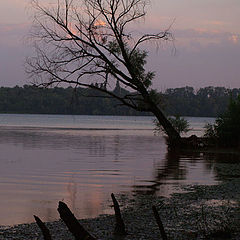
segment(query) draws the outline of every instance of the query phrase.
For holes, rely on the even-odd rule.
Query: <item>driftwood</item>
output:
[[[120,208],[118,202],[115,197],[113,193],[112,192],[111,197],[113,202],[115,214],[116,223],[115,225],[114,234],[119,235],[125,235],[127,234],[125,230],[125,225],[123,220],[121,214]]]
[[[97,240],[97,239],[90,235],[83,227],[75,217],[66,204],[60,201],[59,203],[58,210],[59,213],[61,218],[64,222],[68,228],[71,233],[72,233],[76,240]]]
[[[72,233],[76,240],[98,240],[89,234],[79,222],[71,211],[65,203],[60,201],[58,207],[58,211],[62,220],[63,220],[67,227],[70,232]],[[115,213],[116,222],[114,232],[115,235],[119,235],[122,236],[127,235],[124,222],[122,218],[119,205],[113,193],[111,195],[114,207]],[[167,240],[167,236],[165,231],[161,220],[157,210],[155,206],[152,207],[155,219],[157,223],[163,240]],[[52,240],[50,233],[48,229],[42,221],[36,216],[34,216],[35,219],[37,224],[41,230],[43,234],[44,240]]]
[[[48,229],[44,223],[40,220],[40,218],[34,215],[34,218],[38,226],[41,230],[44,238],[44,240],[52,240],[49,229]]]
[[[152,208],[156,222],[157,222],[161,235],[163,240],[167,240],[167,236],[161,220],[157,210],[155,206],[152,206]]]

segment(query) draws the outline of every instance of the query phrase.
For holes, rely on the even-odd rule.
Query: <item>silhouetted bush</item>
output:
[[[226,112],[222,114],[216,119],[215,123],[211,125],[211,124],[206,125],[206,129],[205,136],[209,138],[211,142],[215,142],[216,143],[220,146],[231,147],[240,147],[240,96],[239,94],[235,101],[231,98],[229,105]]]

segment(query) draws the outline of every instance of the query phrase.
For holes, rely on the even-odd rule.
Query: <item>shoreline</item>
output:
[[[132,202],[122,212],[128,234],[124,239],[128,240],[143,239],[155,240],[159,239],[160,235],[159,231],[151,210],[151,206],[154,205],[157,207],[166,231],[170,239],[203,239],[204,234],[216,233],[218,231],[229,231],[223,227],[227,226],[232,234],[232,239],[240,239],[240,231],[239,233],[240,219],[239,198],[235,199],[236,195],[228,199],[223,200],[226,186],[229,190],[239,188],[240,181],[233,180],[223,185],[213,186],[187,186],[183,188],[190,191],[188,193],[174,194],[171,198],[155,197],[151,196],[139,195],[137,199],[132,199],[125,196],[117,196],[121,205],[125,202]],[[115,215],[102,215],[93,219],[83,219],[79,221],[91,234],[103,240],[112,239],[120,239],[113,236],[113,232],[115,221]],[[0,239],[17,239],[21,240],[32,239],[43,239],[40,230],[34,222],[30,224],[23,224],[4,229],[0,229]],[[68,231],[62,221],[46,223],[52,235],[53,239],[63,240],[68,239],[74,239]],[[216,190],[219,194],[215,199],[211,198],[211,194],[216,194]]]
[[[128,234],[126,237],[118,238],[112,234],[114,229],[115,219],[115,215],[102,215],[93,219],[84,219],[78,221],[94,236],[102,240],[114,240],[118,239],[131,240],[139,239],[156,240],[160,240],[160,233],[152,212],[152,205],[156,206],[164,226],[169,239],[174,239],[178,240],[185,239],[203,239],[207,236],[211,239],[227,239],[240,240],[240,164],[236,164],[226,167],[225,164],[217,164],[218,170],[223,178],[231,173],[231,178],[217,185],[206,186],[204,185],[185,185],[181,187],[184,193],[175,193],[169,198],[160,197],[148,195],[130,194],[126,195],[116,194],[116,198],[118,199]],[[0,228],[0,239],[37,240],[43,239],[41,232],[35,223],[29,224],[21,224],[16,226]],[[52,239],[65,240],[69,240],[74,239],[68,231],[62,221],[55,221],[46,223],[52,235]],[[223,236],[226,234],[231,234],[231,238],[216,238],[217,234]]]

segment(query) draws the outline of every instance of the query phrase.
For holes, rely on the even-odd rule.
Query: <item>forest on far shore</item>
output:
[[[150,115],[149,113],[139,112],[125,106],[122,106],[116,99],[110,98],[103,98],[104,94],[93,89],[79,88],[81,87],[75,88],[70,87],[66,88],[59,87],[49,88],[39,88],[29,85],[25,85],[22,87],[16,86],[12,88],[6,87],[0,87],[0,113],[17,113],[40,114],[65,114],[88,115]],[[212,86],[201,88],[199,90],[186,86],[188,87],[176,88],[170,88],[163,92],[159,92],[158,95],[161,100],[161,106],[166,115],[194,116],[199,117],[215,117],[224,112],[227,108],[231,96],[234,100],[240,92],[240,89],[229,89],[222,87],[212,87]],[[117,85],[113,91],[120,91],[122,95],[131,94],[131,93]]]

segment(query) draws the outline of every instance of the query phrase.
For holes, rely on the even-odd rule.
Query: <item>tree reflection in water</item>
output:
[[[172,185],[173,188],[180,184],[192,184],[192,179],[188,179],[195,165],[200,164],[202,169],[199,169],[199,173],[201,171],[211,176],[211,172],[216,182],[225,180],[232,177],[238,177],[236,176],[226,175],[222,175],[219,171],[220,168],[215,166],[218,163],[232,164],[240,162],[240,155],[235,153],[211,152],[177,151],[167,151],[165,156],[165,160],[158,163],[154,165],[153,176],[153,180],[146,181],[142,184],[136,184],[132,186],[134,194],[139,194],[160,195],[167,196],[172,193],[172,190],[169,191],[166,187],[166,185]],[[202,181],[198,180],[198,174],[196,174],[195,182],[198,184],[202,184]],[[213,184],[213,182],[209,182],[211,183],[206,184]]]
[[[228,151],[230,152],[224,152],[216,151],[214,152],[207,152],[203,153],[203,158],[207,169],[213,169],[215,175],[215,179],[219,181],[222,181],[227,180],[233,178],[238,178],[240,177],[240,173],[238,174],[234,173],[234,175],[232,170],[236,168],[236,163],[239,167],[240,159],[240,153],[238,152],[234,152]]]

